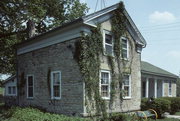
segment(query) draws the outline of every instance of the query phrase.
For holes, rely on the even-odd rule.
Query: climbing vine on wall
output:
[[[99,93],[99,79],[100,61],[100,55],[102,54],[103,50],[103,39],[100,28],[100,25],[97,25],[97,28],[92,28],[90,34],[86,35],[83,32],[82,34],[82,38],[78,41],[76,43],[76,47],[75,58],[76,56],[79,63],[80,69],[83,76],[84,81],[86,86],[85,87],[86,99],[89,100],[85,103],[90,103],[86,105],[91,105],[91,108],[97,109],[96,110],[96,112],[97,114],[102,113],[104,117],[106,115],[106,111],[104,99],[103,101]],[[93,109],[89,109],[89,111],[91,110]]]
[[[99,90],[99,75],[101,60],[102,55],[103,57],[103,37],[101,31],[101,26],[97,24],[97,28],[93,28],[91,29],[91,33],[88,34],[82,33],[82,38],[78,41],[75,43],[76,47],[76,52],[75,50],[74,56],[77,60],[79,64],[81,73],[82,73],[84,82],[85,82],[85,86],[86,104],[92,106],[90,107],[95,109],[97,114],[103,114],[103,117],[106,117],[106,106],[105,101],[101,98]],[[112,30],[114,41],[114,56],[108,55],[107,58],[109,64],[111,69],[111,75],[112,77],[111,86],[110,101],[109,106],[111,109],[113,102],[113,100],[115,96],[116,92],[116,88],[117,82],[120,90],[122,88],[122,84],[123,76],[124,72],[123,71],[124,69],[122,67],[126,66],[126,61],[125,63],[122,59],[122,50],[120,38],[123,36],[126,36],[126,19],[123,13],[124,7],[123,3],[121,2],[118,9],[113,12],[113,16],[111,20]],[[123,95],[120,91],[120,98],[122,102],[123,96]],[[118,68],[118,72],[115,71],[115,68]],[[91,110],[90,108],[89,111]]]

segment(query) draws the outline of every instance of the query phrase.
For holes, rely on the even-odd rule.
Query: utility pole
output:
[[[96,1],[95,11],[94,12],[96,12],[98,8],[98,4],[100,8],[100,10],[106,7],[106,3],[105,3],[105,0],[98,0]],[[99,4],[100,4],[100,5]]]

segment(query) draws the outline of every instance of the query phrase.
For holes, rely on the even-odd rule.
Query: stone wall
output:
[[[141,91],[141,80],[140,65],[141,57],[140,59],[140,54],[136,52],[135,46],[135,42],[134,41],[129,34],[130,33],[127,33],[130,39],[128,43],[129,43],[129,60],[126,61],[129,66],[127,67],[131,67],[130,70],[131,70],[130,74],[131,82],[131,98],[126,99],[125,98],[121,104],[120,101],[121,103],[119,96],[119,90],[121,90],[117,88],[116,91],[116,93],[112,109],[111,111],[109,109],[109,112],[124,112],[136,110],[138,110],[140,109]],[[103,70],[107,70],[111,71],[110,66],[108,63],[107,56],[105,55],[104,54],[101,58],[101,69]],[[105,28],[105,30],[111,31],[111,22],[109,21],[107,21],[101,24],[102,28],[102,32]],[[118,69],[116,64],[115,66],[115,70],[118,75]],[[109,100],[106,100],[107,104],[109,103]]]
[[[72,40],[57,44],[44,48],[36,50],[32,52],[26,53],[18,56],[18,71],[19,81],[21,81],[21,74],[24,73],[25,79],[27,75],[34,75],[34,98],[32,99],[27,99],[27,93],[26,84],[25,84],[21,94],[20,93],[19,100],[19,104],[22,106],[36,106],[44,109],[51,112],[66,114],[71,115],[78,115],[82,113],[83,113],[83,84],[80,73],[78,63],[73,59],[74,45],[75,40]],[[51,69],[51,71],[61,71],[61,99],[59,100],[51,100],[50,93],[48,87],[49,86],[47,81],[48,79],[48,70]]]
[[[52,112],[65,114],[72,115],[77,114],[77,115],[81,114],[85,115],[87,113],[85,108],[84,97],[84,87],[81,75],[78,64],[73,57],[74,49],[74,42],[77,40],[70,40],[65,42],[57,44],[44,48],[36,50],[32,52],[26,53],[18,56],[18,70],[19,82],[22,72],[26,76],[30,74],[34,76],[34,99],[27,99],[26,90],[24,86],[24,94],[19,96],[20,104],[21,106],[25,106],[29,105],[36,106],[40,107]],[[113,108],[112,112],[124,112],[136,110],[140,110],[141,90],[141,84],[140,61],[140,54],[136,52],[134,41],[129,34],[130,41],[128,41],[132,43],[132,46],[129,46],[129,50],[131,50],[129,54],[129,60],[127,60],[128,66],[132,61],[131,72],[131,98],[125,99],[120,104],[119,91],[120,89],[115,90],[117,91],[115,99],[113,104]],[[53,71],[61,71],[62,75],[62,86],[61,90],[62,98],[59,100],[51,100],[50,95],[48,90],[47,77],[49,67]],[[107,60],[107,56],[101,55],[101,69],[110,70],[110,66],[108,64]],[[110,21],[102,23],[102,29],[111,30],[111,26]],[[108,104],[110,100],[106,100]],[[117,71],[117,67],[115,70]],[[84,85],[87,86],[89,85]]]
[[[176,81],[172,81],[172,95],[169,95],[169,81],[165,80],[167,81],[164,81],[164,97],[170,97],[168,96],[172,97],[176,97]]]

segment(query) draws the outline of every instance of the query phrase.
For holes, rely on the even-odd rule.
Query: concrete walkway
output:
[[[180,116],[176,115],[172,115],[166,114],[165,117],[169,118],[173,118],[180,119]]]

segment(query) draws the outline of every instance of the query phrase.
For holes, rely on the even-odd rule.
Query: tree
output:
[[[26,24],[28,20],[31,20],[35,22],[36,31],[37,35],[43,33],[63,24],[63,23],[68,22],[81,16],[85,15],[88,11],[87,5],[83,3],[80,3],[79,0],[1,0],[0,3],[0,57],[0,73],[5,74],[14,74],[15,72],[15,47],[14,45],[26,39],[27,39],[27,37]]]

